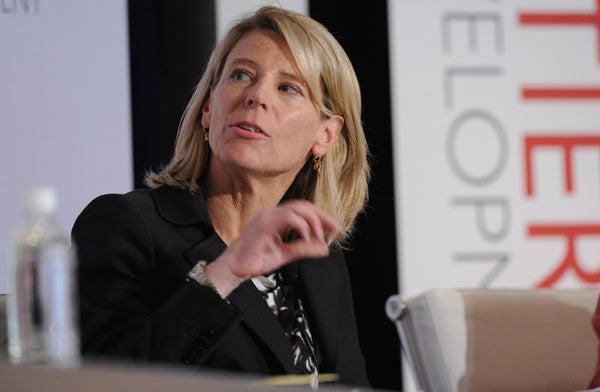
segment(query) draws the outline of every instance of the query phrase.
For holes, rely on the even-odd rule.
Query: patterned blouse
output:
[[[280,272],[276,272],[269,275],[256,277],[252,279],[255,285],[262,294],[268,305],[279,321],[292,346],[294,358],[294,367],[299,374],[308,374],[313,376],[312,379],[316,380],[318,373],[315,350],[312,337],[304,311],[302,300],[295,295],[293,285],[283,283]]]

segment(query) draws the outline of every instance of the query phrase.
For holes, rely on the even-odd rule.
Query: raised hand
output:
[[[328,213],[309,202],[304,200],[290,200],[275,206],[267,207],[262,211],[250,222],[222,255],[206,267],[206,272],[217,287],[222,295],[226,296],[244,281],[260,275],[269,273],[289,263],[302,258],[322,257],[327,255],[329,251],[327,238],[335,237],[341,230],[337,223]]]

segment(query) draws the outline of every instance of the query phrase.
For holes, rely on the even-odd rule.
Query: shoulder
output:
[[[188,191],[167,186],[163,186],[156,188],[139,188],[124,194],[112,193],[105,194],[95,197],[85,208],[79,216],[94,215],[101,219],[104,214],[119,219],[127,219],[133,216],[150,220],[161,219],[176,225],[184,225],[191,224],[201,221],[209,221],[208,214],[205,209],[202,192],[193,194]]]
[[[193,196],[186,191],[167,186],[162,186],[157,188],[138,188],[126,193],[108,193],[97,196],[89,202],[86,208],[100,208],[139,207],[145,207],[154,206],[157,204],[167,205],[182,202]]]
[[[135,210],[142,206],[152,203],[152,195],[153,190],[149,189],[137,189],[126,193],[108,193],[97,196],[91,200],[81,212],[80,216],[90,214],[96,215],[109,214],[112,212],[117,212],[121,213],[128,210]]]
[[[329,257],[330,263],[340,274],[344,276],[348,275],[348,268],[346,259],[343,250],[339,247],[333,246],[330,251]]]
[[[103,194],[95,197],[87,204],[79,214],[76,219],[73,226],[73,233],[85,233],[89,231],[96,231],[110,227],[130,224],[134,221],[139,220],[141,207],[139,206],[147,203],[151,198],[148,194],[150,190],[136,190],[125,194],[111,193]]]
[[[307,259],[301,260],[297,263],[300,273],[308,284],[317,286],[320,285],[325,286],[331,289],[342,286],[344,282],[348,279],[348,271],[344,254],[339,248],[332,248],[329,255],[321,258]]]

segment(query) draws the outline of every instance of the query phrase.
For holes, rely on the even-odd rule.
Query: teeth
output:
[[[245,125],[239,125],[239,127],[248,131],[254,132],[257,133],[260,131],[257,128]]]

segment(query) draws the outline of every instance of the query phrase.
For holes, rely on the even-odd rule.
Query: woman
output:
[[[191,366],[266,375],[293,374],[335,374],[341,384],[368,385],[364,360],[360,350],[347,268],[341,250],[351,237],[355,220],[367,201],[369,175],[368,150],[360,119],[361,97],[356,75],[343,49],[322,25],[303,15],[269,5],[236,22],[215,49],[205,71],[184,113],[171,162],[158,173],[147,174],[148,189],[139,189],[124,195],[102,195],[91,202],[76,220],[72,233],[79,255],[82,348],[84,355],[125,358],[187,364]]]

